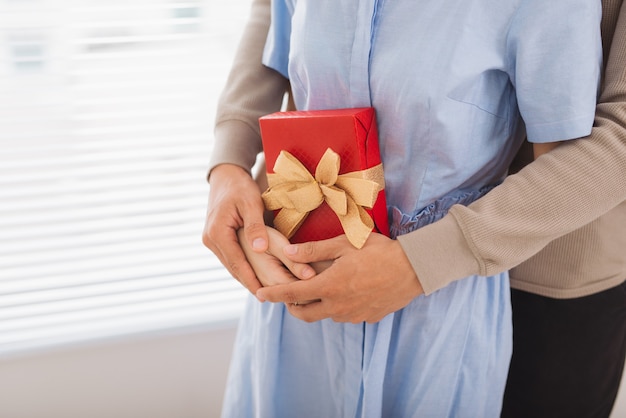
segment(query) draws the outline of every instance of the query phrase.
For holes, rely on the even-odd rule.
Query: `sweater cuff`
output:
[[[426,296],[446,286],[454,281],[479,273],[480,269],[479,263],[474,256],[466,240],[458,223],[452,215],[448,214],[439,221],[397,238],[415,271]]]
[[[212,169],[221,164],[227,163],[237,165],[250,172],[256,161],[257,156],[262,150],[261,140],[257,132],[244,122],[237,120],[227,120],[218,124],[215,128],[214,132],[215,140],[209,163],[207,178],[208,179]]]

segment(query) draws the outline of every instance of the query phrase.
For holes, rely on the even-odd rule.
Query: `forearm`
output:
[[[626,143],[624,126],[612,121],[601,121],[591,137],[566,143],[531,164],[517,174],[513,175],[487,195],[468,207],[454,206],[445,219],[399,238],[426,292],[430,293],[458,279],[474,274],[489,275],[509,269],[534,255],[551,241],[585,225],[626,200]],[[626,112],[626,104],[621,111]]]
[[[508,177],[502,184],[468,207],[454,206],[445,219],[399,238],[427,294],[443,287],[453,281],[473,274],[488,275],[510,269],[534,255],[551,241],[587,224],[626,200],[626,10],[621,13],[607,65],[602,93],[596,112],[595,125],[589,137],[565,143],[537,159],[516,174]]]
[[[534,159],[536,159],[540,156],[549,152],[556,148],[562,142],[551,142],[547,143],[537,143],[533,144],[533,155]]]
[[[270,23],[270,0],[254,0],[251,7],[251,14],[243,34],[225,87],[219,99],[214,130],[215,142],[211,157],[209,171],[218,164],[229,163],[238,165],[249,171],[254,164],[257,155],[262,149],[258,121],[260,116],[279,110],[288,87],[288,81],[278,73],[264,66],[261,61],[265,41]]]

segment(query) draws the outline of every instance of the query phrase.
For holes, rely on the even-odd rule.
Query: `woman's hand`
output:
[[[245,234],[243,229],[239,230],[238,235],[241,247],[249,263],[254,270],[256,276],[263,286],[270,286],[290,283],[302,279],[309,279],[315,275],[314,269],[306,263],[300,263],[290,260],[283,251],[284,247],[290,244],[286,237],[276,230],[270,227],[266,227],[269,244],[267,251],[261,253],[253,250],[246,239]]]

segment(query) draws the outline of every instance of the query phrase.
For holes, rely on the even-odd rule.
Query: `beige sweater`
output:
[[[591,294],[618,285],[626,279],[626,9],[621,9],[622,0],[603,0],[602,32],[605,56],[605,73],[593,131],[589,137],[567,142],[529,164],[481,199],[466,207],[457,205],[440,221],[398,238],[419,278],[427,295],[454,281],[473,274],[490,275],[511,269],[511,285],[515,288],[555,298],[571,298]],[[261,150],[258,116],[279,110],[288,85],[287,79],[261,65],[261,55],[270,20],[270,0],[253,0],[249,24],[244,33],[225,89],[220,99],[215,125],[215,145],[211,158],[210,168],[223,163],[233,163],[250,170]]]

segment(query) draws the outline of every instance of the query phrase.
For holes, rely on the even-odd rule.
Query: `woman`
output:
[[[595,107],[595,89],[599,67],[599,3],[589,1],[541,3],[537,1],[513,2],[469,1],[451,4],[377,1],[277,2],[273,5],[273,22],[264,61],[290,79],[298,109],[374,106],[377,110],[391,226],[396,237],[438,220],[455,203],[470,204],[502,179],[524,134],[523,117],[530,141],[548,143],[588,135]],[[363,249],[363,261],[372,261],[384,271],[398,272],[390,277],[395,287],[411,289],[400,303],[392,301],[394,312],[375,324],[345,324],[327,320],[307,324],[287,314],[283,304],[249,304],[240,329],[224,411],[225,416],[459,416],[498,416],[510,353],[510,312],[507,274],[485,279],[474,276],[457,282],[427,297],[413,297],[420,293],[419,284],[397,242],[374,234]]]

